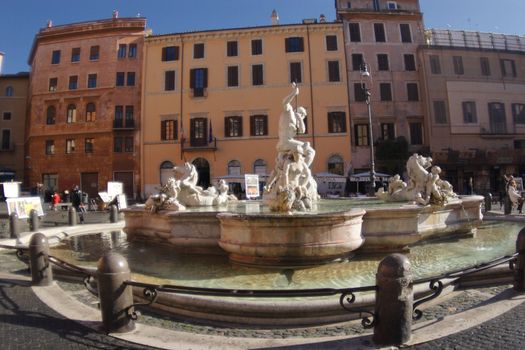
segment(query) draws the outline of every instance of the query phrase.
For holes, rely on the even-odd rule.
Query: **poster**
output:
[[[112,198],[123,193],[123,183],[121,182],[108,182],[107,185],[107,191],[108,195]]]
[[[6,199],[7,206],[9,215],[14,212],[17,214],[19,219],[28,218],[32,209],[36,210],[39,216],[44,216],[44,214],[40,197],[21,197],[19,198],[10,198]]]
[[[7,198],[15,198],[19,197],[19,194],[20,182],[5,182],[1,184],[3,185],[4,196]]]
[[[256,174],[245,174],[245,186],[246,198],[250,199],[259,197],[260,196],[259,189],[259,176]]]

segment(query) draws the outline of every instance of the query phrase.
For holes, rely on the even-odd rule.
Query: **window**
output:
[[[49,81],[49,85],[48,90],[51,92],[53,92],[57,90],[58,80],[58,78],[50,78]]]
[[[133,128],[134,126],[134,106],[125,106],[125,124],[126,128]]]
[[[50,106],[47,108],[46,115],[46,124],[48,125],[52,125],[56,123],[56,110],[55,106]]]
[[[171,71],[165,71],[165,83],[164,90],[167,91],[171,91],[175,90],[175,71],[173,70],[169,70]]]
[[[79,62],[80,60],[81,49],[79,48],[73,48],[71,54],[71,62]]]
[[[394,123],[381,123],[381,138],[384,140],[394,140],[395,138],[395,130]]]
[[[369,144],[369,131],[368,124],[356,124],[354,128],[355,132],[355,138],[356,146],[368,146]]]
[[[60,62],[61,51],[59,50],[53,50],[52,53],[51,64],[59,64]]]
[[[125,44],[119,44],[117,56],[117,58],[122,59],[126,57],[127,49],[127,45]]]
[[[88,74],[88,82],[87,87],[90,88],[96,88],[97,84],[97,74]]]
[[[514,140],[514,149],[525,149],[525,140]]]
[[[85,154],[86,153],[93,153],[94,149],[94,138],[85,138],[84,147]]]
[[[11,134],[11,130],[7,129],[3,129],[2,132],[2,140],[1,149],[4,150],[9,150],[11,147],[11,140],[10,142]]]
[[[128,72],[127,75],[127,86],[135,86],[135,72]]]
[[[97,44],[96,46],[92,46],[90,47],[90,51],[89,60],[98,60],[100,56],[100,48]]]
[[[133,144],[133,137],[114,137],[114,151],[115,153],[128,152],[128,153],[133,152],[134,145]]]
[[[160,181],[161,185],[165,185],[168,181],[169,178],[172,177],[174,165],[171,161],[165,161],[161,163],[160,168]]]
[[[121,153],[123,150],[123,138],[121,137],[114,137],[114,152],[117,153]]]
[[[378,66],[378,70],[381,71],[388,71],[389,69],[389,62],[388,55],[386,54],[378,54],[377,56]]]
[[[208,73],[208,68],[198,68],[196,69],[190,69],[190,87],[193,91],[193,97],[204,97],[204,92],[207,87]]]
[[[66,142],[66,154],[70,154],[75,152],[75,140],[73,139],[67,139]]]
[[[46,140],[45,143],[45,154],[47,155],[51,155],[55,154],[55,149],[54,140]]]
[[[124,86],[125,84],[125,72],[117,72],[116,75],[116,86]]]
[[[352,54],[352,69],[355,71],[360,71],[363,66],[364,62],[363,55],[361,54]]]
[[[387,9],[390,10],[397,10],[398,8],[398,6],[396,2],[392,1],[388,1],[387,4]]]
[[[415,71],[416,69],[415,56],[412,54],[404,54],[404,62],[405,70],[408,71]]]
[[[267,115],[252,115],[250,118],[250,124],[251,136],[263,136],[268,135],[268,119]]]
[[[342,80],[340,78],[339,61],[328,61],[328,78],[329,82],[338,82]]]
[[[266,168],[267,168],[266,163],[265,161],[261,159],[257,159],[254,163],[253,169],[254,173],[260,175],[260,176],[264,176],[267,175]]]
[[[66,123],[75,123],[76,121],[76,114],[77,110],[76,109],[76,105],[72,104],[69,104],[67,108],[67,114]]]
[[[506,59],[500,59],[502,74],[505,77],[516,77],[516,71],[515,62],[514,60]]]
[[[507,134],[505,107],[503,103],[494,102],[488,104],[489,114],[490,125],[490,129],[491,133],[500,134]]]
[[[134,151],[134,141],[133,137],[125,137],[124,140],[124,152],[131,153]]]
[[[137,44],[131,43],[133,44],[129,44],[128,57],[131,58],[135,58],[137,55]]]
[[[191,118],[190,121],[190,146],[206,146],[208,143],[208,122],[207,118]]]
[[[423,143],[422,127],[422,123],[420,122],[411,122],[413,123],[409,123],[410,133],[410,141],[411,145],[422,145]]]
[[[401,40],[404,43],[411,43],[412,41],[411,35],[410,26],[409,24],[400,24]]]
[[[177,140],[178,136],[178,127],[177,120],[175,119],[169,119],[167,120],[162,120],[161,123],[161,140],[166,141],[170,141]]]
[[[361,36],[359,23],[349,23],[349,27],[350,39],[351,42],[361,42]]]
[[[434,117],[434,122],[437,124],[446,124],[447,122],[447,117],[446,106],[445,101],[441,100],[437,101],[433,101]]]
[[[436,55],[430,55],[429,58],[431,73],[434,74],[441,74],[440,58]]]
[[[229,57],[233,57],[238,56],[238,42],[236,41],[228,41],[227,44],[227,56]]]
[[[241,175],[241,164],[240,162],[236,160],[233,160],[228,162],[228,175],[233,175],[237,176]]]
[[[329,112],[328,115],[328,132],[331,133],[345,133],[346,131],[346,116],[345,112]]]
[[[490,76],[491,74],[490,63],[488,58],[486,57],[480,57],[480,61],[481,73],[483,76]]]
[[[12,86],[7,86],[5,90],[5,96],[8,97],[12,97],[14,94],[14,90]]]
[[[262,39],[255,39],[251,41],[252,55],[262,55],[263,52]]]
[[[328,163],[328,171],[329,173],[344,176],[344,165],[343,158],[338,155],[334,155],[329,158]]]
[[[477,118],[476,105],[474,101],[464,101],[466,102],[462,102],[463,118],[463,122],[467,124],[468,123],[477,123]]]
[[[362,83],[354,83],[354,98],[356,102],[362,102],[366,101],[366,93]]]
[[[122,128],[124,125],[124,107],[120,105],[116,105],[118,106],[115,106],[114,125],[115,128]]]
[[[196,59],[200,59],[204,58],[204,43],[196,43],[195,45],[194,43],[193,54],[193,58]]]
[[[10,120],[12,119],[12,115],[11,112],[3,112],[3,120]]]
[[[290,65],[290,80],[291,84],[292,82],[301,83],[302,81],[302,67],[300,62],[291,62]]]
[[[227,69],[227,86],[230,87],[235,87],[239,86],[239,67],[237,66],[228,66]]]
[[[92,122],[96,121],[96,107],[95,103],[89,102],[86,106],[86,122]]]
[[[171,46],[167,47],[163,47],[162,50],[162,61],[175,61],[179,59],[179,47],[177,46]]]
[[[380,90],[380,100],[383,101],[392,101],[392,97],[391,84],[389,83],[381,83],[379,84]]]
[[[225,137],[240,137],[243,135],[242,122],[242,116],[233,116],[229,117],[225,117]]]
[[[263,66],[262,64],[258,64],[256,65],[252,65],[252,85],[257,86],[262,85],[264,84],[263,73]]]
[[[69,88],[70,90],[74,90],[77,89],[78,85],[78,76],[70,76],[69,79]]]
[[[513,119],[515,124],[525,124],[525,104],[519,103],[513,103],[512,106]]]
[[[326,50],[329,51],[337,51],[338,49],[337,35],[328,35],[325,37],[326,43]]]
[[[408,101],[419,101],[419,97],[418,84],[416,83],[407,83],[407,95]]]
[[[463,61],[461,56],[453,56],[453,59],[454,73],[458,75],[463,75],[464,73]]]
[[[304,50],[304,41],[303,37],[291,37],[285,39],[285,52],[303,52]]]
[[[386,37],[384,24],[382,23],[374,23],[374,27],[375,39],[376,42],[386,42]]]

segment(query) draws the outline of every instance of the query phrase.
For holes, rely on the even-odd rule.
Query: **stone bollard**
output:
[[[412,282],[413,280],[410,262],[403,254],[392,254],[383,259],[379,265],[376,277],[377,290],[376,295],[375,313],[376,321],[374,328],[373,340],[376,344],[383,345],[400,345],[408,342],[411,338],[411,330],[413,310],[413,297]]]
[[[115,223],[119,221],[119,214],[118,209],[116,205],[112,205],[109,207],[110,221],[111,223]]]
[[[14,212],[10,214],[9,219],[10,234],[10,238],[14,239],[18,239],[19,237],[20,232],[19,231],[18,219],[18,215]]]
[[[37,232],[31,236],[29,244],[30,266],[33,286],[50,286],[53,282],[52,266],[49,262],[49,246],[47,238],[44,234]]]
[[[514,284],[513,286],[516,291],[525,292],[525,227],[519,233],[517,238],[516,245],[516,250],[518,254],[516,266],[515,264],[514,268]]]
[[[37,231],[39,228],[39,219],[38,212],[34,209],[33,209],[30,211],[29,222],[30,231],[33,232]]]
[[[485,197],[485,212],[493,210],[492,209],[492,195],[491,193],[487,193],[487,195]]]
[[[128,310],[133,304],[132,286],[124,286],[123,282],[131,279],[131,273],[127,262],[124,257],[116,253],[110,252],[98,260],[97,268],[98,289],[103,326],[106,332],[111,332],[122,333],[132,331],[135,327],[135,323],[129,315]]]
[[[512,203],[508,195],[505,195],[504,200],[504,214],[507,215],[511,214],[512,210]]]
[[[70,207],[68,211],[68,225],[71,226],[76,226],[77,224],[77,213],[75,208],[74,207]]]

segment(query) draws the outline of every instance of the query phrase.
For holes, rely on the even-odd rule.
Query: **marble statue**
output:
[[[165,185],[161,187],[160,192],[156,194],[149,197],[145,204],[145,208],[150,211],[154,213],[158,212],[160,210],[172,210],[177,211],[184,210],[185,206],[180,203],[177,199],[180,188],[180,181],[172,177],[170,177]]]
[[[275,167],[269,178],[263,194],[263,202],[268,205],[272,211],[286,212],[297,211],[305,211],[311,209],[313,204],[320,198],[317,192],[317,184],[312,176],[310,168],[315,156],[315,151],[311,146],[309,142],[305,142],[295,139],[296,135],[305,132],[304,118],[306,117],[306,109],[299,106],[295,111],[291,103],[299,93],[299,87],[294,83],[290,94],[283,99],[283,111],[280,116],[279,123],[279,140],[276,146],[277,154]]]
[[[386,201],[410,201],[422,205],[444,205],[449,200],[457,197],[450,183],[440,178],[441,168],[438,166],[432,166],[432,158],[423,156],[418,154],[414,154],[408,159],[406,167],[408,179],[408,183],[403,182],[398,174],[389,180],[388,189],[386,192],[381,188],[376,194],[377,197]]]

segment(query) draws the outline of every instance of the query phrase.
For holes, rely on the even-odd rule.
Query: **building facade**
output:
[[[352,172],[368,171],[370,167],[370,142],[380,140],[393,140],[401,136],[407,140],[411,152],[428,152],[429,138],[425,131],[425,107],[421,81],[421,70],[417,55],[417,49],[424,41],[423,17],[417,0],[401,0],[397,1],[377,0],[372,1],[366,0],[336,0],[337,18],[343,22],[346,55],[348,72],[351,128],[353,137],[352,148]],[[372,122],[372,132],[373,140],[371,140],[366,99],[366,88],[370,91]],[[362,73],[365,67],[370,74],[370,78],[363,77]]]
[[[293,106],[303,106],[308,112],[306,133],[297,137],[311,144],[317,152],[311,173],[326,172],[345,174],[351,162],[351,153],[347,86],[342,24],[311,20],[295,25],[278,25],[275,12],[272,26],[208,31],[152,36],[145,39],[144,87],[143,92],[141,170],[143,177],[142,189],[146,195],[156,192],[171,174],[173,166],[187,162],[194,163],[199,173],[201,187],[205,187],[221,178],[227,179],[233,192],[240,194],[244,181],[244,174],[259,174],[263,183],[273,168],[276,155],[279,116],[283,110],[282,101],[292,91],[291,83],[296,81],[301,91]]]
[[[64,191],[77,185],[90,196],[96,196],[98,191],[105,191],[108,181],[122,181],[128,198],[136,197],[139,193],[140,175],[139,129],[140,125],[143,46],[146,22],[144,18],[119,18],[115,12],[113,18],[58,26],[49,25],[39,31],[35,37],[29,60],[31,66],[30,89],[30,105],[26,149],[26,185],[31,186],[38,182],[43,183],[47,191]]]
[[[22,182],[24,179],[24,148],[26,117],[28,98],[29,73],[12,74],[0,75],[0,182],[9,181],[17,181]]]
[[[503,190],[503,175],[525,176],[525,37],[521,36],[451,30],[441,30],[431,29],[426,32],[427,44],[420,47],[419,56],[425,79],[424,86],[429,115],[427,131],[430,137],[430,146],[435,163],[441,165],[447,178],[460,193],[468,193],[471,177],[475,193],[484,193],[488,191],[498,193]]]

